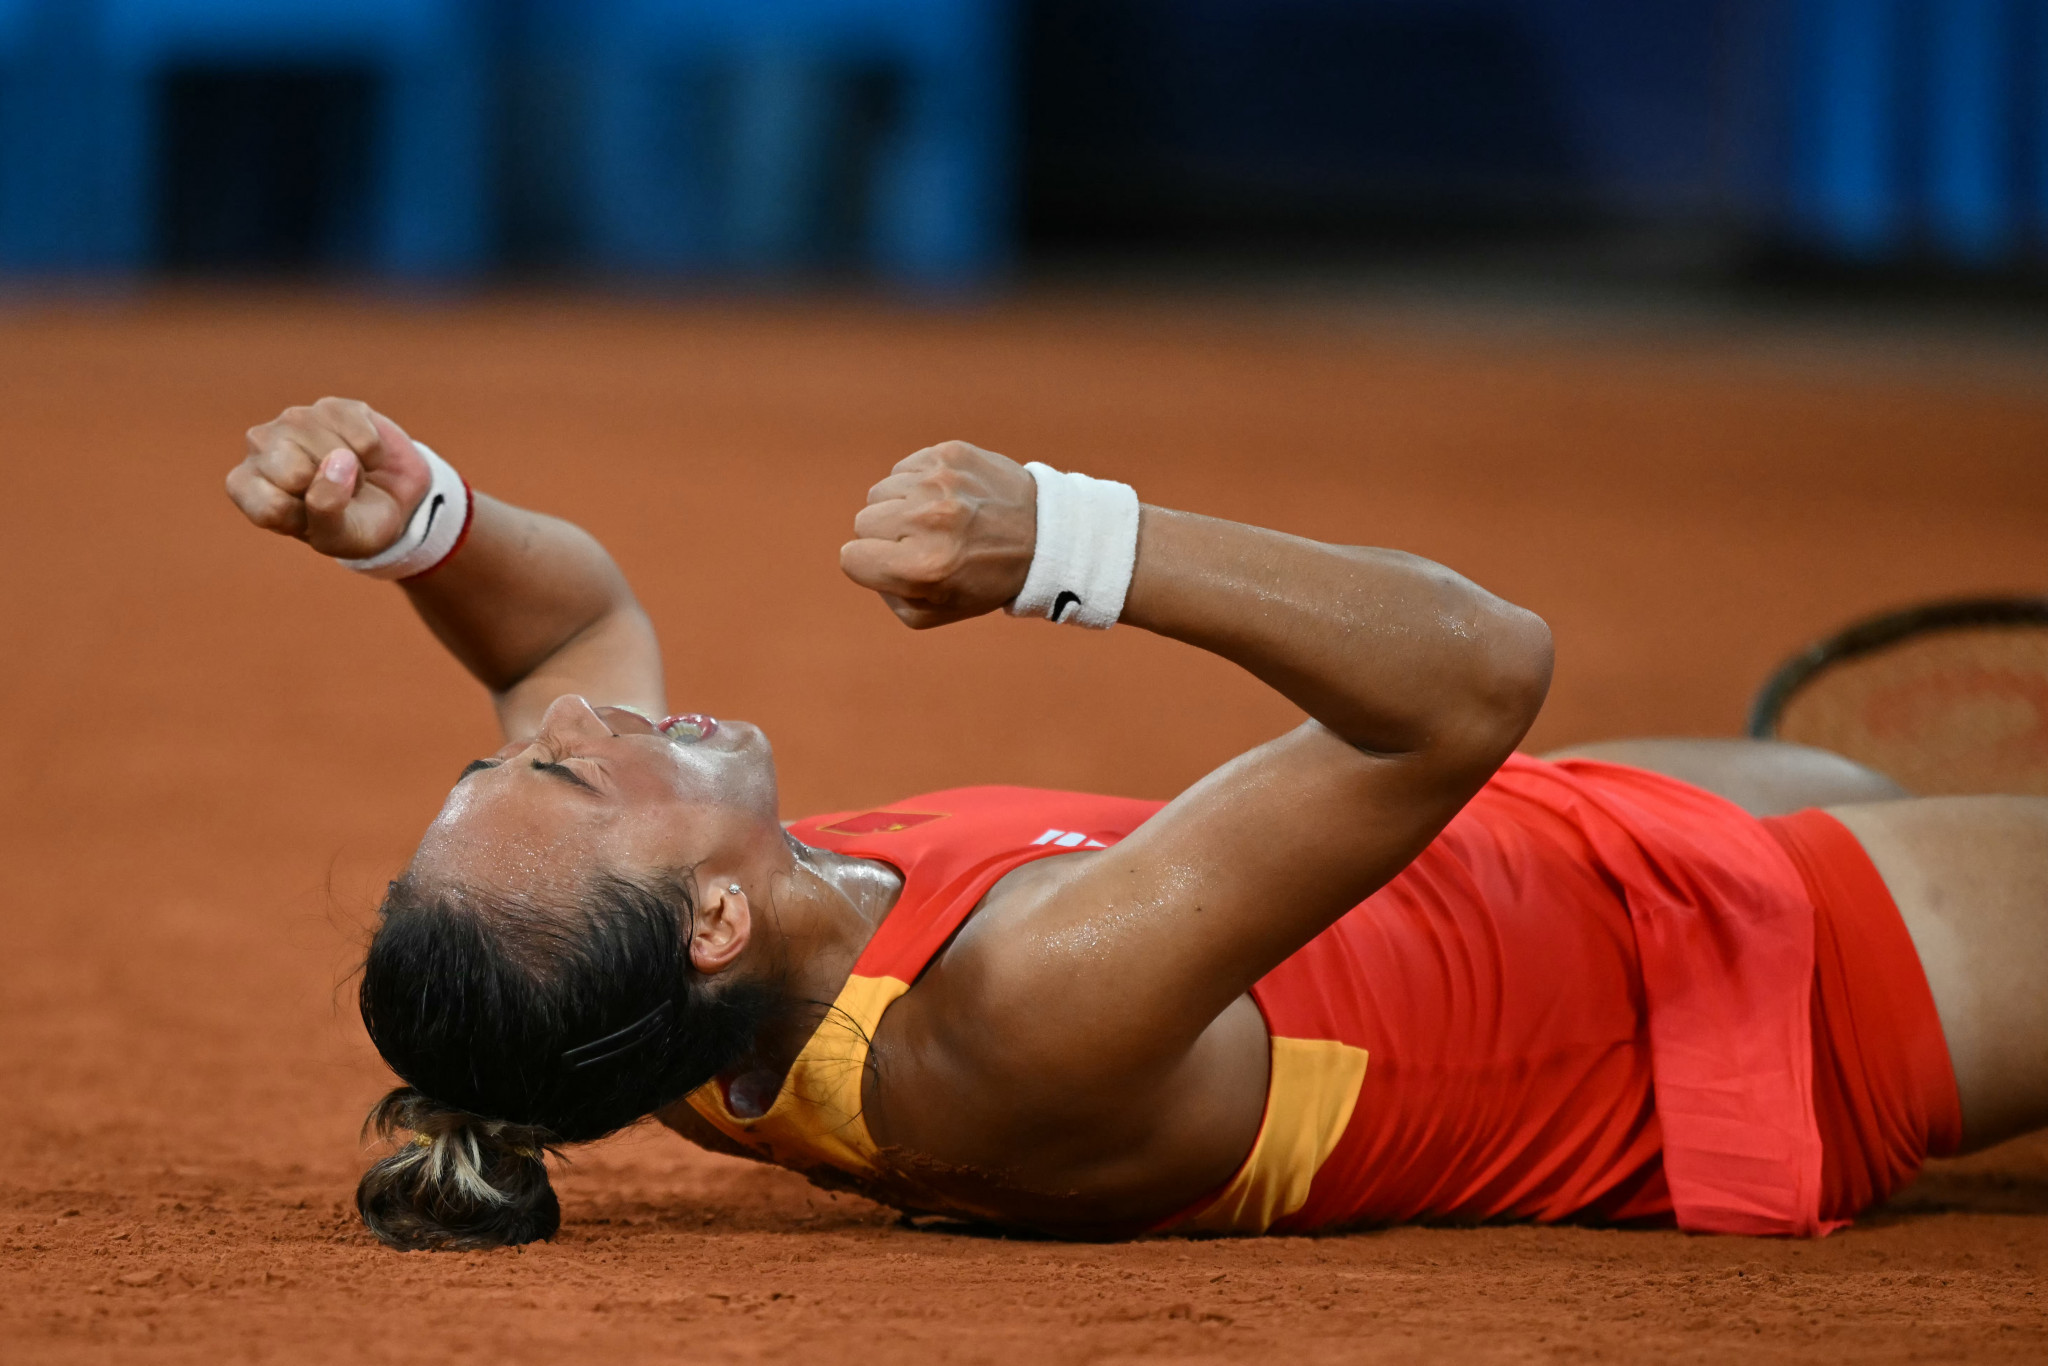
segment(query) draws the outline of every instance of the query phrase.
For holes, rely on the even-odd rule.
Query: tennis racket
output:
[[[1755,738],[1784,740],[1831,750],[1886,774],[1917,794],[2010,793],[2048,795],[2048,598],[1991,598],[1929,604],[1859,622],[1792,657],[1771,676],[1754,701],[1749,730]]]

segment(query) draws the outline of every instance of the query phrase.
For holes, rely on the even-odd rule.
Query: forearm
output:
[[[552,695],[554,676],[605,693],[589,700],[659,708],[662,690],[658,644],[623,574],[596,539],[570,523],[477,494],[468,538],[459,552],[431,572],[402,583],[409,601],[435,636],[495,698],[508,735],[521,735]]]
[[[1357,749],[1384,755],[1439,753],[1497,763],[1526,730],[1547,691],[1551,659],[1549,629],[1533,614],[1507,603],[1440,565],[1402,552],[1327,545],[1263,529],[1147,506],[1141,513],[1139,553],[1122,620],[1216,653],[1244,667]]]
[[[444,501],[426,502],[435,479],[457,477],[388,418],[359,401],[329,397],[248,430],[248,454],[226,477],[227,494],[255,526],[303,541],[320,554],[350,562],[385,556],[379,567],[414,574],[400,581],[414,608],[440,641],[491,693],[506,735],[516,739],[532,735],[548,703],[564,693],[653,712],[666,709],[658,641],[619,569],[595,539],[573,525],[474,494],[465,539],[452,551],[433,542],[407,543],[409,521],[425,506],[428,530]],[[414,555],[428,556],[426,568],[409,566]]]
[[[1551,656],[1548,630],[1536,616],[1506,603],[1439,565],[1399,552],[1327,545],[1258,528],[1149,506],[1140,508],[1135,573],[1124,595],[1119,619],[1217,653],[1252,671],[1356,750],[1389,756],[1426,754],[1451,760],[1460,772],[1500,762],[1525,732],[1547,692]],[[1036,478],[1014,461],[958,442],[944,442],[910,456],[871,490],[840,560],[852,579],[881,593],[901,619],[917,629],[962,620],[1015,600],[1028,583],[1038,551]]]

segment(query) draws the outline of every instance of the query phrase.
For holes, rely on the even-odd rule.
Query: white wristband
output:
[[[1095,629],[1108,629],[1120,617],[1134,570],[1139,526],[1139,501],[1134,490],[1125,484],[1059,471],[1036,461],[1026,465],[1037,485],[1035,551],[1023,589],[1006,609],[1013,616],[1034,616]]]
[[[453,468],[424,443],[414,443],[430,470],[430,486],[401,535],[387,549],[367,558],[338,560],[342,566],[377,579],[398,580],[419,575],[437,566],[459,547],[466,535],[471,514],[471,497],[465,481]]]

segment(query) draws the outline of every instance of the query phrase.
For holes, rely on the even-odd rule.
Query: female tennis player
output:
[[[781,825],[768,741],[745,722],[669,712],[654,630],[606,552],[576,527],[472,493],[451,467],[364,404],[327,399],[256,428],[227,488],[250,521],[399,586],[426,624],[492,694],[508,743],[466,769],[383,905],[359,992],[368,1034],[402,1081],[368,1121],[397,1145],[362,1178],[358,1206],[372,1232],[395,1247],[472,1247],[549,1237],[560,1221],[546,1156],[652,1115],[709,1149],[763,1158],[902,1208],[1075,1237],[1314,1230],[1411,1220],[1660,1222],[1703,1232],[1818,1235],[1899,1187],[1928,1156],[1982,1147],[2048,1121],[2048,806],[2019,798],[1908,799],[1884,778],[1822,752],[1742,742],[1632,744],[1543,761],[1514,753],[1548,688],[1552,647],[1544,622],[1431,562],[1391,551],[1334,546],[1139,503],[1131,489],[949,442],[911,455],[868,493],[841,565],[915,629],[995,611],[1156,632],[1239,663],[1309,716],[1166,803],[1005,787],[956,789]]]

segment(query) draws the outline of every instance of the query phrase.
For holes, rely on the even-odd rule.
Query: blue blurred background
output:
[[[2048,258],[2048,0],[653,0],[0,0],[0,272],[23,279],[185,272],[381,275],[428,280],[608,277],[767,281],[850,278],[937,289],[994,285],[1043,262],[1177,252],[1386,258],[1543,244],[1687,243],[1672,259],[1688,268],[2031,284]]]

